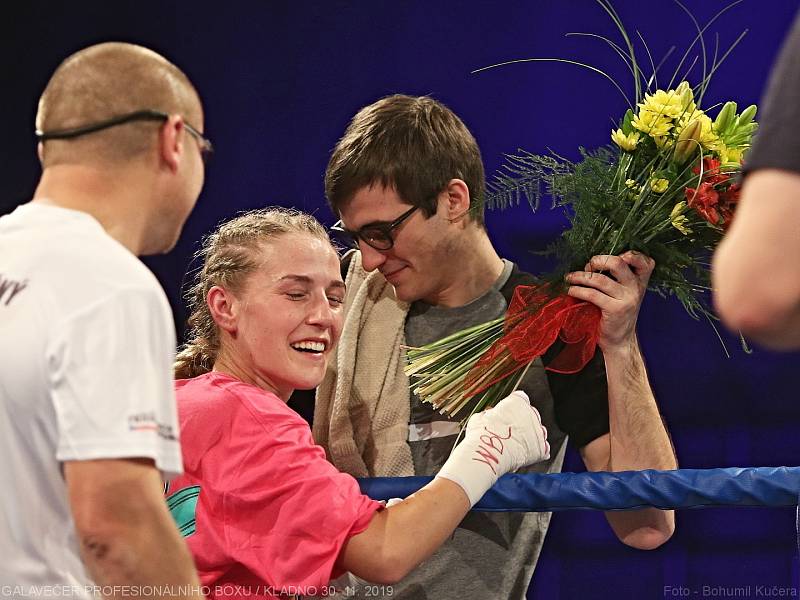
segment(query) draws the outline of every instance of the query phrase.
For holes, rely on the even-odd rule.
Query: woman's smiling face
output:
[[[294,232],[281,235],[270,241],[262,243],[256,261],[258,266],[245,280],[241,290],[231,296],[229,339],[226,343],[227,363],[233,364],[240,377],[285,399],[296,389],[312,389],[323,380],[329,356],[342,330],[345,287],[340,272],[339,257],[328,242],[308,234]]]

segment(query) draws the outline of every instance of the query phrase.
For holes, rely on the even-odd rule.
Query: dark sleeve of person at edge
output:
[[[800,120],[800,12],[798,12],[793,25],[783,44],[782,48],[771,74],[766,92],[759,107],[759,113],[756,119],[759,123],[759,128],[755,136],[751,150],[745,155],[744,166],[745,174],[758,169],[769,168],[800,172],[800,139],[796,125]]]
[[[579,448],[609,432],[607,388],[604,360],[601,352],[598,348],[591,361],[578,374],[563,374],[547,371],[548,381],[554,401],[556,421],[560,429],[569,435],[570,443]],[[315,391],[316,390],[295,390],[289,401],[289,405],[311,424],[313,420]],[[515,265],[508,282],[503,289],[507,304],[510,304],[513,289],[518,285],[532,285],[538,283],[532,276],[522,271]],[[556,341],[542,358],[545,366],[556,357],[563,346],[562,341]],[[349,260],[346,254],[342,262],[343,278],[346,273]]]

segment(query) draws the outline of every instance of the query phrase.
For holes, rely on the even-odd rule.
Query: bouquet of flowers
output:
[[[597,0],[615,22],[628,49],[627,56],[614,41],[602,38],[625,58],[634,74],[636,99],[611,132],[611,145],[591,151],[581,150],[580,161],[523,152],[510,156],[503,170],[489,187],[488,206],[508,207],[524,197],[537,209],[543,190],[553,198],[553,206],[565,208],[572,226],[548,250],[559,258],[560,268],[538,286],[518,286],[505,317],[461,331],[421,348],[407,348],[407,374],[413,378],[413,391],[443,413],[456,416],[478,395],[473,413],[490,407],[518,386],[529,364],[560,340],[564,348],[545,368],[566,374],[581,370],[595,353],[600,314],[594,305],[565,295],[564,274],[582,268],[592,256],[634,250],[656,259],[648,288],[663,295],[675,295],[693,318],[714,318],[704,297],[710,290],[710,257],[732,219],[739,194],[738,174],[756,128],[754,104],[739,112],[735,101],[724,103],[713,118],[700,106],[712,74],[741,38],[712,66],[695,87],[684,81],[665,89],[651,88],[656,74],[646,79],[637,62],[633,46],[613,7],[605,0]],[[524,59],[570,62],[610,76],[591,66],[561,59]],[[705,52],[702,33],[723,11],[696,34]]]

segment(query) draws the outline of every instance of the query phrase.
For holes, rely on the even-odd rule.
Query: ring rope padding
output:
[[[662,509],[697,508],[715,506],[797,506],[800,489],[800,467],[750,467],[744,468],[684,469],[662,471],[658,470],[540,474],[536,473],[508,474],[501,477],[472,509],[477,511],[496,512],[508,511],[521,512],[544,512],[579,509],[602,510],[627,510],[651,507]],[[376,500],[404,498],[417,491],[433,479],[433,477],[404,477],[396,478],[380,477],[358,479],[362,493]]]

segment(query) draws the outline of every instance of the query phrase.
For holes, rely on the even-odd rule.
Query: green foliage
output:
[[[597,67],[567,58],[529,58],[512,60],[478,69],[474,72],[520,63],[555,62],[578,66],[603,76],[624,96],[629,107],[610,136],[615,145],[589,151],[580,148],[581,157],[576,163],[554,154],[541,155],[522,150],[507,156],[505,164],[487,185],[486,206],[503,209],[520,204],[524,198],[535,211],[544,197],[551,197],[553,207],[565,211],[570,225],[546,252],[556,257],[559,267],[543,280],[549,292],[560,293],[565,273],[583,268],[596,255],[617,255],[629,250],[652,256],[656,263],[648,288],[663,296],[675,296],[693,318],[706,317],[713,326],[709,303],[711,256],[733,214],[739,191],[734,176],[757,128],[755,106],[748,107],[738,116],[736,102],[725,102],[714,121],[700,107],[712,76],[747,32],[743,32],[718,59],[716,47],[709,65],[704,34],[719,17],[742,0],[736,0],[721,9],[702,27],[685,7],[676,0],[691,21],[697,34],[685,51],[665,89],[659,89],[658,70],[672,50],[656,65],[642,35],[637,31],[651,68],[649,76],[642,71],[632,40],[609,0],[596,0],[620,32],[620,43],[595,33],[572,33],[604,41],[623,61],[632,74],[633,94],[632,101],[617,81]],[[467,407],[470,399],[476,397],[475,411],[491,406],[516,387],[527,369],[509,354],[489,354],[492,360],[480,361],[489,348],[526,317],[506,315],[508,320],[499,319],[455,334],[421,348],[408,349],[409,364],[406,371],[415,380],[414,391],[437,408],[452,415]],[[693,88],[685,81],[698,63],[703,67],[698,82]],[[535,314],[539,307],[527,306],[524,311]],[[697,45],[700,54],[689,60]]]
[[[573,162],[561,158],[524,153],[509,157],[504,176],[495,178],[487,199],[491,207],[507,207],[519,203],[524,197],[535,210],[544,196],[551,196],[553,208],[563,208],[571,224],[546,252],[555,256],[560,266],[544,280],[558,281],[569,271],[582,270],[591,257],[600,254],[619,254],[628,250],[637,251],[654,258],[656,266],[649,283],[649,289],[665,296],[675,296],[693,317],[708,313],[709,265],[711,252],[722,236],[722,229],[707,222],[693,211],[686,213],[687,225],[693,233],[686,235],[673,226],[670,215],[676,204],[685,198],[685,188],[696,183],[698,176],[687,167],[679,171],[666,163],[654,144],[652,148],[640,147],[633,156],[609,146],[590,151],[581,148],[581,161]],[[666,192],[657,195],[650,189],[648,171],[665,175],[673,181]],[[629,185],[632,179],[636,188]]]

